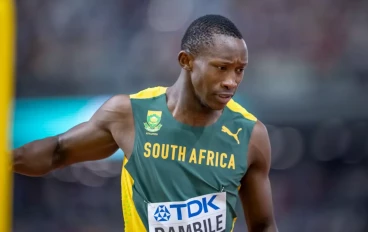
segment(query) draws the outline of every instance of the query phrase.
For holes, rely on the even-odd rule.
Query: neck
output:
[[[172,87],[167,88],[167,104],[170,111],[174,117],[179,121],[183,123],[189,124],[193,126],[205,126],[214,123],[220,116],[223,110],[213,110],[206,106],[202,104],[196,95],[188,73],[184,70],[182,70],[179,77]]]

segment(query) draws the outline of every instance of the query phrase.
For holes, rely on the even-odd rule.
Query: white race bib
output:
[[[223,232],[226,228],[226,192],[209,194],[189,199],[187,201],[173,202],[149,203],[148,206],[148,214],[149,232]]]

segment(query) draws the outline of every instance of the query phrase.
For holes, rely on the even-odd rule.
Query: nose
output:
[[[228,90],[232,90],[236,88],[237,86],[237,84],[234,78],[230,77],[226,78],[223,82],[222,80],[221,87],[222,87]]]

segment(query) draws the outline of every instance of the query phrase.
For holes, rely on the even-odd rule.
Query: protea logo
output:
[[[147,122],[144,123],[145,129],[150,132],[155,132],[159,131],[162,126],[162,124],[160,124],[162,113],[162,111],[150,111],[150,109],[147,113]]]

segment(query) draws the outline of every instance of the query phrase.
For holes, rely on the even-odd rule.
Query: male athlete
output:
[[[83,123],[62,134],[35,141],[14,150],[14,170],[18,173],[31,176],[41,176],[55,169],[64,167],[75,163],[106,158],[121,148],[125,155],[122,173],[122,201],[126,232],[207,232],[232,232],[236,219],[235,209],[239,195],[242,203],[249,232],[271,232],[277,231],[274,215],[269,177],[270,161],[270,144],[267,130],[263,124],[232,99],[243,77],[244,70],[248,63],[248,54],[246,45],[241,34],[234,24],[226,18],[218,15],[206,15],[195,20],[188,28],[182,40],[178,60],[182,71],[172,87],[156,87],[147,89],[132,95],[116,95],[101,106],[88,122]]]

